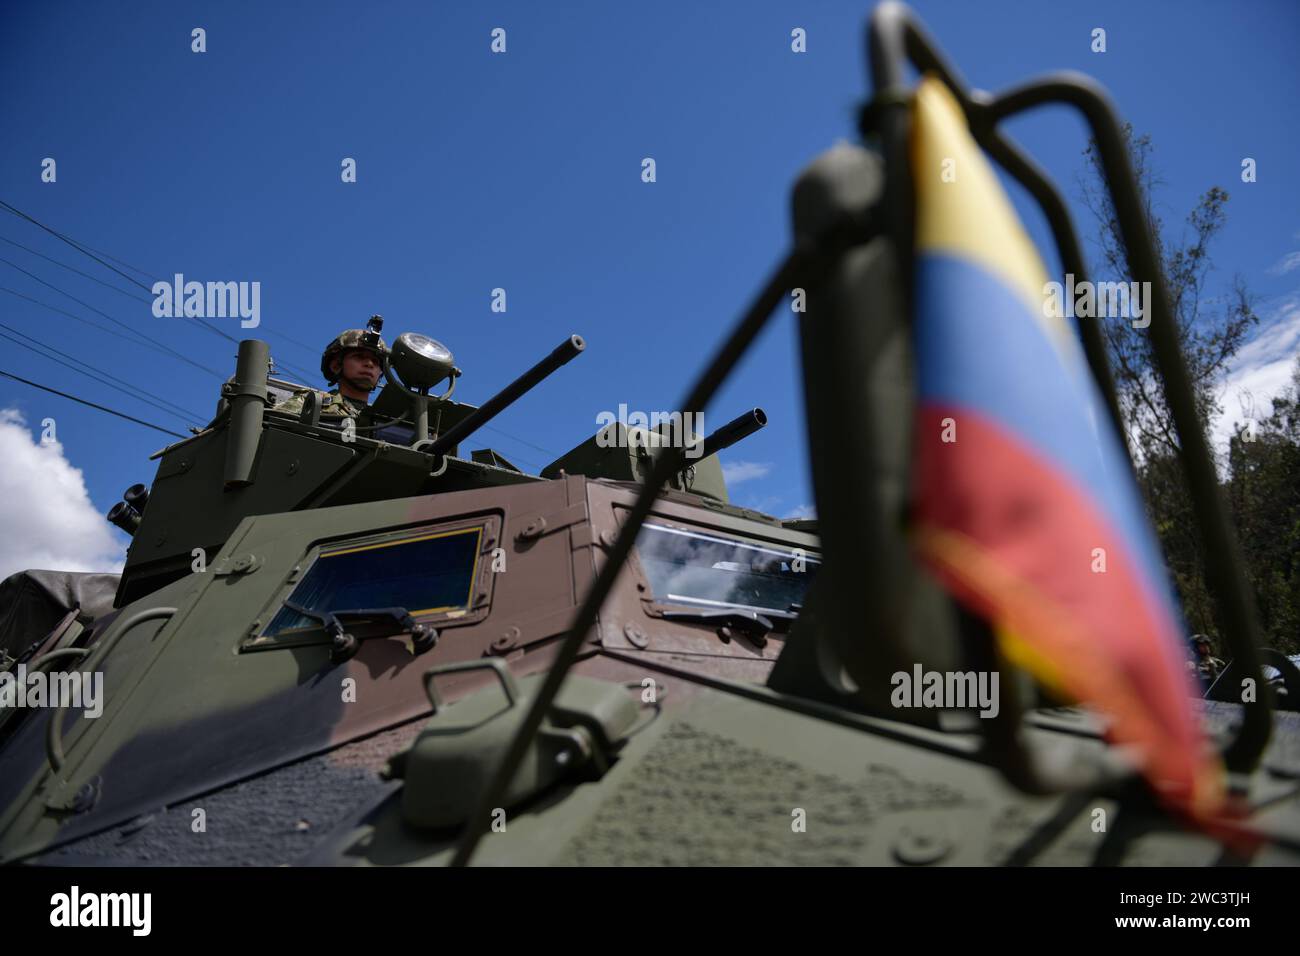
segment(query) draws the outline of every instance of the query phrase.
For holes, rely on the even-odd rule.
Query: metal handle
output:
[[[501,658],[487,658],[444,664],[430,669],[424,676],[425,688],[435,716],[443,705],[437,693],[434,681],[438,677],[451,673],[488,669],[493,670],[498,677],[510,708],[514,707],[521,696],[520,690],[513,674]]]
[[[81,656],[93,658],[93,664],[98,665],[124,634],[143,622],[157,618],[170,618],[178,610],[173,607],[160,607],[141,610],[129,616],[123,621],[114,622],[111,632],[92,648],[66,648],[43,655],[39,662],[43,663],[57,659],[59,655],[72,656],[71,652],[79,652]],[[65,762],[62,740],[62,720],[64,704],[55,704],[47,726],[46,741],[47,760],[54,772],[61,770]],[[92,672],[95,667],[88,667]]]

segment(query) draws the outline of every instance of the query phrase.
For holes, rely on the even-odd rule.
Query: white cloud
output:
[[[1225,455],[1235,423],[1243,423],[1249,419],[1259,420],[1270,415],[1272,399],[1288,386],[1296,359],[1300,352],[1300,291],[1285,299],[1255,337],[1240,348],[1218,396],[1225,411],[1215,422],[1211,432],[1215,451]]]
[[[0,409],[0,529],[0,580],[17,571],[35,569],[78,571],[119,571],[123,563],[123,548],[113,530],[89,498],[82,472],[69,463],[58,441],[43,444],[28,430],[22,414],[14,409]]]
[[[806,519],[816,519],[815,509],[813,505],[798,505],[785,518],[785,520]]]
[[[753,479],[765,477],[771,471],[771,465],[767,463],[760,463],[744,461],[722,463],[723,477],[729,486]]]
[[[1300,267],[1300,251],[1290,253],[1266,270],[1271,275],[1277,276],[1284,275]]]

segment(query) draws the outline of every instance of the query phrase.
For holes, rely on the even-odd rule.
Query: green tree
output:
[[[1186,217],[1177,236],[1157,212],[1153,196],[1162,182],[1154,168],[1150,135],[1135,136],[1127,123],[1124,134],[1148,221],[1163,265],[1172,313],[1187,366],[1203,431],[1222,410],[1215,398],[1233,358],[1258,320],[1250,293],[1239,275],[1216,295],[1209,286],[1213,265],[1210,248],[1224,225],[1229,194],[1219,186],[1209,188]],[[1127,319],[1104,318],[1100,321],[1114,376],[1117,395],[1145,501],[1188,623],[1194,631],[1217,633],[1215,605],[1205,584],[1202,544],[1178,457],[1181,447],[1156,369],[1150,334]],[[1100,157],[1094,142],[1085,150],[1086,172],[1080,179],[1081,198],[1095,220],[1097,250],[1093,280],[1130,281],[1119,221],[1102,177]]]
[[[1235,277],[1224,294],[1210,296],[1207,282],[1214,267],[1209,248],[1224,226],[1229,193],[1216,185],[1207,190],[1187,216],[1181,235],[1175,238],[1155,210],[1152,195],[1163,182],[1153,169],[1150,135],[1134,136],[1130,123],[1125,125],[1124,132],[1144,208],[1164,269],[1170,302],[1203,428],[1222,412],[1214,397],[1232,359],[1258,320],[1252,297],[1240,275]],[[1129,429],[1129,441],[1138,458],[1178,453],[1180,448],[1169,409],[1159,384],[1149,332],[1121,319],[1102,319],[1102,330],[1108,346],[1121,409]],[[1099,269],[1093,278],[1128,281],[1128,270],[1117,216],[1101,175],[1100,157],[1094,142],[1085,151],[1088,172],[1080,181],[1083,201],[1095,219]]]
[[[1273,399],[1271,414],[1252,427],[1238,426],[1230,442],[1228,495],[1257,599],[1262,625],[1270,645],[1287,654],[1300,653],[1300,359],[1296,360],[1289,388]]]

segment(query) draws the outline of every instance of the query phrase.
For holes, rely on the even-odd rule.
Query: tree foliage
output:
[[[1296,362],[1289,387],[1280,395],[1274,397],[1271,415],[1253,425],[1239,426],[1229,443],[1230,480],[1226,488],[1257,600],[1262,625],[1271,645],[1287,654],[1300,653],[1300,358]]]
[[[1149,135],[1134,136],[1131,125],[1125,124],[1124,134],[1159,258],[1163,264],[1171,307],[1203,427],[1221,412],[1214,395],[1232,359],[1258,320],[1251,295],[1241,277],[1235,276],[1229,289],[1219,296],[1211,296],[1208,281],[1214,267],[1209,248],[1224,226],[1229,193],[1216,185],[1207,190],[1187,216],[1182,234],[1175,240],[1152,204],[1155,188],[1162,184],[1152,165],[1152,145]],[[1181,447],[1159,382],[1149,332],[1121,319],[1102,322],[1122,411],[1130,429],[1129,440],[1139,458],[1178,453]],[[1081,181],[1083,201],[1098,223],[1099,277],[1128,279],[1128,270],[1117,215],[1101,175],[1100,156],[1093,142],[1084,153],[1089,172]]]
[[[1288,654],[1300,653],[1300,360],[1290,388],[1275,398],[1270,417],[1238,429],[1222,468],[1223,488],[1241,543],[1268,644]],[[1156,242],[1202,428],[1206,429],[1224,411],[1216,399],[1235,355],[1258,323],[1252,296],[1240,275],[1217,287],[1211,283],[1214,264],[1210,249],[1226,222],[1229,193],[1217,185],[1205,190],[1175,235],[1156,211],[1153,197],[1162,183],[1154,167],[1150,136],[1136,136],[1128,125],[1124,131],[1148,222]],[[1203,546],[1179,457],[1181,447],[1156,367],[1149,330],[1138,328],[1128,319],[1100,319],[1144,500],[1191,631],[1210,634],[1220,651],[1225,648],[1215,603],[1206,585]],[[1118,219],[1103,179],[1095,142],[1085,151],[1086,173],[1079,181],[1083,202],[1096,220],[1095,279],[1130,281]]]

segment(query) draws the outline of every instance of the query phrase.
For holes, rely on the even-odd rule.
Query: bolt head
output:
[[[905,820],[900,823],[892,841],[892,851],[896,860],[906,865],[923,866],[937,863],[949,856],[958,843],[944,825],[934,820]]]

